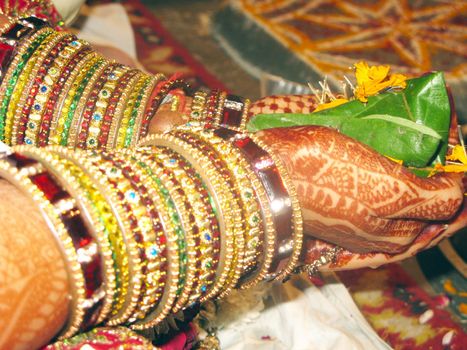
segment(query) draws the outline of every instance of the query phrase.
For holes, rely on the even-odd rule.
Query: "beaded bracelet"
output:
[[[217,129],[215,134],[226,139],[231,139],[233,144],[240,149],[252,166],[255,172],[261,180],[266,191],[272,213],[277,235],[278,235],[275,250],[275,256],[267,279],[281,279],[292,272],[298,260],[300,254],[303,237],[303,223],[299,206],[294,187],[281,162],[265,144],[253,135],[243,134],[239,132],[227,129]]]
[[[195,218],[199,232],[199,243],[197,247],[200,254],[197,269],[197,274],[193,282],[192,290],[188,304],[192,303],[205,294],[214,281],[215,277],[215,272],[218,266],[219,262],[220,237],[219,226],[215,208],[212,206],[206,186],[203,182],[196,170],[191,167],[189,163],[178,154],[167,148],[158,148],[157,156],[165,161],[165,168],[171,171],[176,180],[185,191],[188,201],[193,209],[192,213]],[[176,312],[175,308],[172,312]]]
[[[98,214],[94,210],[90,202],[83,195],[83,189],[78,184],[78,180],[71,172],[68,163],[66,167],[64,162],[53,155],[53,150],[49,149],[42,149],[27,147],[19,147],[15,149],[24,157],[28,157],[42,164],[48,171],[50,175],[58,180],[58,184],[69,194],[70,198],[76,199],[76,208],[83,218],[82,222],[73,219],[70,223],[81,230],[84,225],[88,227],[89,237],[82,236],[78,250],[78,257],[82,265],[87,267],[84,271],[86,278],[92,278],[98,271],[93,265],[100,265],[103,277],[90,287],[87,284],[87,298],[92,300],[93,304],[88,301],[86,308],[86,313],[80,330],[85,330],[94,325],[102,322],[107,317],[111,310],[114,295],[116,287],[116,274],[109,241],[107,237],[104,233],[104,227],[99,223]]]
[[[210,130],[190,125],[191,126],[179,127],[179,128],[208,143],[214,148],[218,156],[223,162],[222,166],[230,171],[235,187],[240,195],[241,205],[243,209],[246,233],[245,235],[246,247],[244,262],[246,270],[242,274],[244,278],[250,273],[257,268],[263,248],[262,247],[265,236],[265,232],[263,228],[260,200],[256,193],[257,189],[262,186],[258,186],[258,177],[251,172],[249,165],[238,150],[229,143],[218,137]],[[267,241],[263,244],[267,245]]]
[[[132,189],[126,192],[125,195],[134,205],[139,200],[142,205],[137,211],[133,210],[134,214],[138,221],[138,226],[142,235],[137,240],[140,244],[140,249],[144,249],[142,264],[142,268],[145,278],[140,291],[140,297],[138,303],[138,308],[129,319],[129,322],[145,316],[147,309],[155,302],[153,295],[157,290],[158,284],[160,280],[160,270],[157,269],[162,265],[161,258],[166,259],[159,254],[161,239],[164,235],[163,228],[164,224],[159,213],[163,210],[162,206],[155,204],[162,202],[156,193],[151,187],[146,185],[148,179],[144,172],[140,171],[134,162],[130,159],[125,159],[117,153],[110,154],[111,156],[104,153],[103,158],[111,162],[129,182]],[[134,235],[138,234],[133,230]]]
[[[69,145],[71,149],[74,148],[76,137],[75,137],[79,123],[80,118],[78,117],[81,115],[86,103],[86,98],[90,92],[95,81],[103,70],[108,66],[109,62],[102,57],[98,56],[93,58],[81,73],[76,79],[71,88],[60,112],[61,116],[58,123],[59,127],[56,136],[60,141],[56,143],[65,146]]]
[[[218,295],[225,286],[225,283],[229,276],[235,256],[244,252],[239,252],[235,247],[235,235],[238,235],[238,228],[237,223],[238,217],[234,218],[231,208],[233,201],[230,192],[226,190],[226,184],[222,181],[222,177],[214,168],[207,157],[197,150],[185,142],[169,134],[163,134],[159,135],[151,135],[141,141],[140,146],[154,145],[169,148],[182,155],[200,175],[212,196],[212,199],[219,211],[219,224],[221,235],[221,251],[218,268],[216,274],[217,278],[214,284],[206,293],[201,302]]]
[[[107,169],[95,159],[94,162],[90,162],[88,157],[83,157],[81,153],[72,152],[62,147],[54,147],[55,153],[63,159],[67,159],[80,168],[84,175],[89,178],[97,192],[93,192],[102,196],[97,197],[99,201],[95,202],[111,229],[110,232],[115,233],[115,235],[110,236],[114,249],[115,256],[120,267],[119,292],[116,299],[113,304],[112,316],[119,315],[125,310],[127,306],[137,302],[138,299],[134,297],[134,288],[138,289],[142,282],[143,276],[141,269],[141,264],[140,253],[137,248],[137,244],[132,233],[132,229],[127,218],[128,214],[122,205],[120,200],[117,196],[116,191],[109,191],[113,186],[110,180],[114,175],[113,168]],[[95,153],[83,153],[89,156]],[[108,323],[112,324],[112,319]]]
[[[33,54],[27,63],[20,75],[8,107],[7,118],[13,126],[11,137],[11,144],[13,145],[25,143],[35,145],[35,139],[30,137],[24,136],[29,124],[36,126],[40,121],[40,115],[35,111],[30,114],[31,106],[39,90],[39,86],[49,67],[57,55],[60,48],[65,45],[67,40],[71,40],[71,35],[64,33],[54,33],[44,40],[44,41]],[[21,106],[16,105],[21,98]],[[32,75],[36,79],[31,79]]]
[[[63,76],[59,78],[60,81],[65,80],[62,90],[62,92],[58,98],[49,129],[49,140],[48,138],[49,144],[60,145],[61,141],[61,135],[63,131],[65,123],[65,117],[67,116],[72,104],[73,97],[74,97],[80,84],[79,83],[91,67],[96,62],[97,56],[96,52],[84,50],[82,51],[83,57],[76,55],[68,67],[69,69],[69,73],[66,72],[61,74],[67,74],[67,76]]]
[[[3,78],[0,88],[0,99],[1,103],[0,110],[0,115],[5,116],[9,106],[10,99],[16,84],[19,75],[31,56],[43,41],[47,39],[54,32],[49,28],[45,28],[38,31],[21,43],[15,56]],[[10,140],[5,138],[5,124],[6,122],[5,117],[0,117],[0,139],[9,142]]]
[[[232,174],[229,171],[225,163],[221,162],[219,155],[214,152],[207,144],[194,136],[194,135],[179,129],[176,129],[170,132],[170,133],[206,155],[215,169],[225,182],[226,193],[229,189],[229,197],[232,198],[231,205],[232,213],[237,220],[236,226],[235,243],[236,253],[232,265],[235,266],[231,270],[223,292],[218,297],[223,297],[235,286],[243,273],[244,265],[245,243],[245,238],[246,232],[249,228],[249,224],[246,219],[245,209],[241,200],[240,192],[238,187],[234,182]]]

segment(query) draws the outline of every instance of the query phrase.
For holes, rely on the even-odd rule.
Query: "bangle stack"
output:
[[[247,121],[249,108],[251,103],[250,100],[235,95],[229,94],[225,91],[211,90],[209,93],[201,91],[196,92],[193,97],[190,115],[190,120],[193,122],[199,122],[204,124],[205,128],[219,128],[217,127],[231,128],[245,130]]]
[[[88,43],[76,39],[71,33],[54,31],[43,21],[34,17],[29,17],[11,21],[3,27],[0,36],[0,58],[1,72],[0,97],[0,140],[10,145],[25,144],[39,146],[58,144],[72,148],[94,149],[99,148],[115,149],[135,146],[140,138],[146,135],[151,121],[165,97],[175,90],[182,88],[186,92],[190,91],[188,85],[182,80],[176,77],[167,79],[160,74],[155,77],[108,60],[91,50]]]
[[[104,151],[71,151],[62,147],[35,148],[26,146],[15,146],[11,154],[0,160],[0,175],[32,197],[44,216],[62,249],[67,264],[71,294],[69,320],[59,336],[63,338],[103,323],[110,325],[126,324],[135,329],[145,329],[157,325],[169,314],[185,309],[194,303],[225,296],[234,288],[245,288],[264,280],[283,279],[295,269],[302,244],[301,219],[293,188],[282,166],[270,149],[253,136],[226,129],[206,129],[202,126],[189,127],[183,126],[164,134],[152,135],[144,139],[138,150]]]
[[[11,22],[3,28],[0,40],[8,49],[0,59],[2,70],[0,89],[0,139],[15,146],[11,154],[0,159],[0,175],[30,196],[41,211],[62,250],[68,268],[71,297],[69,319],[59,336],[64,338],[102,323],[110,325],[127,324],[138,330],[155,326],[169,314],[185,309],[194,303],[225,296],[234,288],[246,288],[262,281],[285,279],[296,267],[301,250],[303,237],[302,219],[294,188],[279,158],[255,136],[241,132],[245,127],[250,101],[222,91],[196,92],[192,103],[191,118],[197,122],[145,138],[151,121],[160,105],[173,98],[173,108],[178,107],[179,100],[172,96],[180,88],[187,94],[189,87],[176,76],[166,79],[161,75],[152,76],[108,60],[92,50],[86,42],[78,40],[70,33],[53,31],[41,20],[30,18]],[[62,145],[37,149],[22,144],[34,146]],[[110,150],[140,146],[135,150]],[[87,149],[73,152],[69,148]]]

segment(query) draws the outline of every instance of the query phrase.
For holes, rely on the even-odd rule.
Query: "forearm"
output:
[[[4,50],[12,57],[5,56],[2,63],[5,71],[0,88],[0,95],[3,101],[0,127],[1,139],[9,145],[24,144],[43,146],[50,144],[57,144],[87,149],[106,148],[112,149],[134,146],[140,138],[148,134],[148,129],[159,130],[183,121],[179,113],[168,118],[153,118],[169,93],[178,96],[182,113],[184,105],[183,100],[187,85],[184,81],[175,77],[167,79],[161,75],[152,76],[141,71],[110,61],[99,54],[87,43],[76,39],[72,34],[64,32],[56,32],[46,26],[36,23],[32,30],[29,23],[19,20],[18,24],[4,25],[3,42],[10,47]],[[24,26],[19,38],[10,41],[10,32]],[[9,20],[3,17],[4,22]]]
[[[38,260],[37,266],[45,266],[51,277],[43,289],[49,291],[58,288],[64,299],[69,296],[71,303],[53,304],[47,311],[50,321],[38,343],[47,341],[61,329],[60,335],[69,336],[104,321],[111,325],[126,324],[137,329],[152,327],[164,319],[167,314],[184,308],[194,302],[226,295],[234,287],[246,287],[269,278],[282,279],[295,269],[301,249],[300,213],[289,182],[278,192],[288,214],[284,217],[275,212],[279,208],[265,195],[266,185],[274,190],[282,180],[275,172],[263,174],[273,182],[265,183],[254,170],[256,162],[264,166],[264,156],[268,154],[261,144],[256,145],[256,152],[265,152],[261,158],[249,158],[231,138],[224,140],[219,136],[183,129],[164,136],[157,135],[145,141],[159,147],[134,153],[96,154],[72,153],[62,149],[41,149],[29,148],[15,149],[23,155],[15,154],[0,162],[1,176],[13,182],[35,201],[27,207],[25,196],[14,201],[17,210],[7,212],[8,202],[1,202],[2,213],[8,213],[13,222],[24,221],[32,226],[31,218],[39,218],[36,225],[37,235],[31,237],[31,229],[23,232],[24,239],[32,243],[39,238],[54,249],[53,263],[60,264],[59,269],[34,250],[32,244],[28,249],[28,261]],[[28,297],[23,291],[8,290],[5,300]],[[1,248],[8,248],[11,257],[21,256],[16,245],[2,242]],[[39,309],[31,302],[31,308],[24,310],[31,320],[39,316]],[[8,228],[10,236],[18,235],[22,225],[10,224]],[[38,213],[39,206],[51,226],[49,230]],[[39,288],[40,280],[32,280],[28,290]],[[5,336],[9,342],[17,342],[14,332]],[[15,196],[12,186],[5,186],[5,190]],[[279,218],[283,218],[287,223],[279,228]],[[54,277],[59,272],[67,283]],[[13,260],[13,264],[20,264],[20,260]],[[274,167],[272,158],[268,167]]]
[[[0,180],[0,297],[0,329],[0,349],[34,349],[46,343],[59,332],[65,322],[68,312],[70,296],[68,288],[68,279],[64,261],[58,244],[51,234],[47,225],[34,204],[26,195],[4,180]]]

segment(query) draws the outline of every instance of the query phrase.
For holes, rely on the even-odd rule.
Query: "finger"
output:
[[[333,262],[325,264],[318,269],[321,271],[332,271],[349,270],[367,267],[375,268],[384,264],[401,261],[413,256],[423,250],[428,249],[438,244],[442,240],[454,234],[467,226],[467,201],[464,201],[461,210],[455,218],[449,222],[430,225],[414,240],[414,242],[407,250],[400,254],[367,253],[363,254],[354,253],[345,249],[341,249],[336,255]],[[306,243],[306,252],[305,263],[309,264],[317,260],[327,252],[334,249],[335,245],[320,240],[310,239]]]
[[[373,251],[399,252],[419,234],[426,225],[422,220],[447,220],[455,214],[463,199],[463,188],[460,177],[444,174],[428,179],[419,178],[409,172],[402,166],[382,156],[370,148],[329,128],[314,126],[263,130],[257,134],[265,142],[271,146],[284,163],[295,185],[304,218],[304,228],[315,237],[341,245],[351,250],[360,252]]]

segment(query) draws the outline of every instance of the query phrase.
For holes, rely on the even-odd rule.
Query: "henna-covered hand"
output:
[[[304,225],[306,232],[314,237],[340,246],[357,253],[380,252],[393,254],[405,251],[409,246],[429,224],[449,220],[458,212],[463,200],[463,188],[461,175],[441,174],[425,179],[415,176],[402,166],[390,160],[364,145],[329,128],[309,126],[266,130],[259,132],[258,136],[275,150],[285,164],[297,190],[304,218]]]

